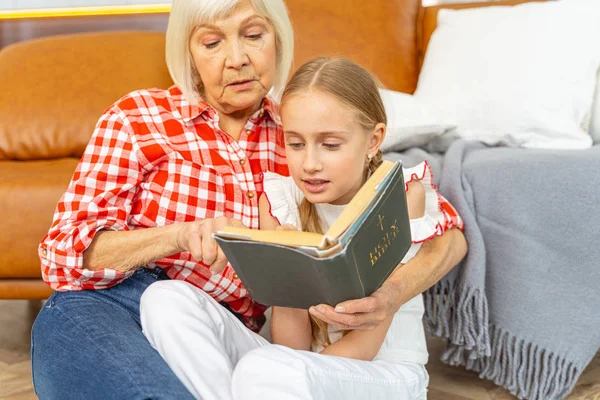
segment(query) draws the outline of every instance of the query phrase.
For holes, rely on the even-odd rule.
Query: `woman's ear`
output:
[[[386,125],[383,123],[378,123],[372,132],[368,145],[368,153],[375,155],[379,149],[385,138],[386,132]]]

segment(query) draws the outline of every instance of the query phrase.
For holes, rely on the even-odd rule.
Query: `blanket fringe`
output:
[[[500,328],[490,325],[490,332],[493,344],[490,355],[477,359],[467,358],[464,350],[453,344],[449,344],[441,357],[443,362],[452,365],[462,365],[468,370],[478,372],[480,378],[484,378],[492,381],[497,385],[505,387],[509,392],[520,399],[537,400],[557,400],[565,398],[572,390],[578,380],[581,370],[575,364],[564,357],[532,343],[519,338]]]
[[[425,310],[424,323],[427,330],[430,334],[438,337],[445,338],[462,350],[468,359],[476,359],[490,355],[490,340],[488,330],[488,308],[486,296],[480,290],[467,285],[458,286],[453,282],[443,279],[425,292],[424,300],[425,304]]]

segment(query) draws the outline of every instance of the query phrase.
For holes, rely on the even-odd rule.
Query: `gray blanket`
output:
[[[452,365],[461,365],[506,388],[517,397],[534,400],[562,399],[570,392],[581,373],[600,347],[600,206],[600,145],[586,150],[559,151],[504,148],[489,148],[474,142],[456,141],[444,155],[429,154],[420,149],[384,155],[386,159],[402,159],[405,166],[411,166],[425,159],[429,160],[441,192],[458,210],[465,222],[465,233],[470,249],[464,261],[425,294],[426,306],[425,324],[431,334],[447,339],[447,346],[441,360]]]

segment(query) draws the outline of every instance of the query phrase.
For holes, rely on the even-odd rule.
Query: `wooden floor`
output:
[[[37,302],[10,300],[0,300],[0,400],[23,400],[36,399],[32,386],[29,353],[31,325],[38,311],[41,304]],[[462,369],[448,366],[439,361],[439,355],[443,347],[443,343],[439,339],[429,338],[430,362],[427,366],[430,376],[429,400],[509,400],[516,399],[505,390],[488,381],[479,379],[475,373],[467,372]],[[600,352],[586,369],[577,384],[573,392],[567,399],[572,400],[600,400]]]

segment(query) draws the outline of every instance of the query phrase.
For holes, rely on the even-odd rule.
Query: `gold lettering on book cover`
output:
[[[384,217],[383,217],[380,215],[378,215],[380,229],[383,231],[384,230],[383,221]]]
[[[399,228],[397,224],[397,219],[395,219],[393,224],[389,228],[382,236],[382,237],[377,244],[369,254],[370,257],[372,267],[391,245],[394,240],[397,236],[399,232]],[[379,223],[383,231],[383,217],[379,216]]]

